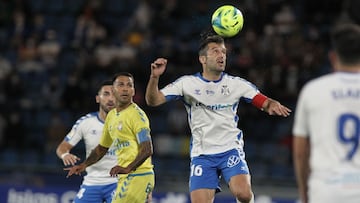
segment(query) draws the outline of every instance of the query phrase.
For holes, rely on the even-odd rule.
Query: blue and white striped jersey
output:
[[[104,122],[100,120],[98,116],[98,112],[94,112],[86,115],[77,120],[73,126],[70,132],[66,135],[65,140],[66,141],[73,146],[77,145],[80,140],[84,140],[86,151],[86,157],[88,157],[91,152],[99,143],[101,135],[103,130]],[[115,154],[115,149],[112,145],[108,151],[106,155],[100,160],[96,163],[86,168],[87,175],[84,178],[83,184],[88,185],[102,185],[114,183],[118,181],[116,177],[111,177],[110,172],[111,168],[117,165],[117,158]]]
[[[188,120],[192,135],[190,155],[193,157],[203,154],[212,154],[224,152],[236,148],[243,148],[243,139],[242,132],[238,127],[238,120],[237,109],[241,98],[250,104],[255,96],[260,92],[253,84],[239,77],[229,75],[224,73],[218,81],[209,81],[202,77],[200,73],[193,75],[186,75],[179,78],[175,81],[160,90],[166,97],[167,101],[180,99],[183,101],[188,114]]]

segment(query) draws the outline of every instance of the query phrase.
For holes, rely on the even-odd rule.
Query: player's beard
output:
[[[103,105],[105,104],[100,104],[100,108],[106,113],[107,113],[114,108],[115,108],[115,105],[109,105],[107,104]]]
[[[121,97],[117,99],[117,104],[116,106],[118,107],[125,108],[131,104],[132,102],[132,97],[126,97],[126,98],[119,96]]]

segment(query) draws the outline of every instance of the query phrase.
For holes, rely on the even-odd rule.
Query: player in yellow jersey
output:
[[[116,101],[116,107],[107,114],[100,142],[98,146],[94,149],[86,160],[78,165],[63,169],[68,171],[68,177],[74,174],[79,175],[89,166],[100,160],[106,153],[114,141],[118,161],[118,165],[114,166],[109,172],[109,176],[118,176],[119,179],[117,189],[112,201],[114,203],[142,203],[151,201],[151,194],[155,184],[155,177],[151,157],[153,150],[148,117],[142,109],[137,104],[132,101],[135,94],[134,79],[130,73],[122,72],[115,75],[113,79],[113,90]]]

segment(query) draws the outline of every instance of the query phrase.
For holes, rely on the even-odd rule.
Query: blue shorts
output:
[[[190,192],[197,189],[214,189],[219,191],[220,187],[220,178],[223,177],[228,184],[231,177],[241,174],[249,174],[249,170],[247,164],[245,160],[245,154],[242,150],[234,149],[222,153],[216,154],[206,155],[202,155],[192,158],[190,164],[191,168],[189,184]]]
[[[117,186],[117,182],[112,184],[102,185],[81,185],[80,189],[77,194],[74,200],[74,203],[103,203],[104,201],[107,203],[111,203],[113,195],[115,192]]]

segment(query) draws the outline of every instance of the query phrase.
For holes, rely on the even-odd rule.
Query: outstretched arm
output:
[[[110,172],[111,177],[112,176],[116,176],[118,174],[127,174],[131,172],[132,171],[136,170],[136,168],[140,166],[145,160],[153,154],[153,148],[151,140],[140,143],[139,149],[139,152],[137,156],[134,160],[134,161],[130,163],[127,167],[122,167],[118,165],[113,167]]]
[[[285,106],[284,106],[279,102],[264,95],[260,93],[259,93],[253,98],[252,103],[253,105],[262,110],[266,112],[270,115],[277,115],[281,116],[286,117],[290,115],[291,110]]]
[[[101,159],[106,153],[108,150],[109,149],[100,145],[96,145],[98,146],[93,150],[92,151],[86,160],[80,164],[72,167],[66,168],[63,169],[69,171],[67,175],[67,177],[69,177],[74,174],[79,175],[81,174],[81,172],[85,171],[86,167],[87,167],[95,163]]]
[[[146,103],[150,106],[158,106],[166,102],[165,96],[163,95],[159,89],[158,85],[160,76],[161,75],[163,74],[166,68],[167,62],[167,60],[163,58],[157,58],[151,65],[151,73],[150,78],[148,82],[145,95]]]
[[[270,115],[276,115],[286,117],[290,115],[291,110],[285,106],[283,105],[279,102],[273,99],[269,98],[267,98],[263,104],[262,109]]]

